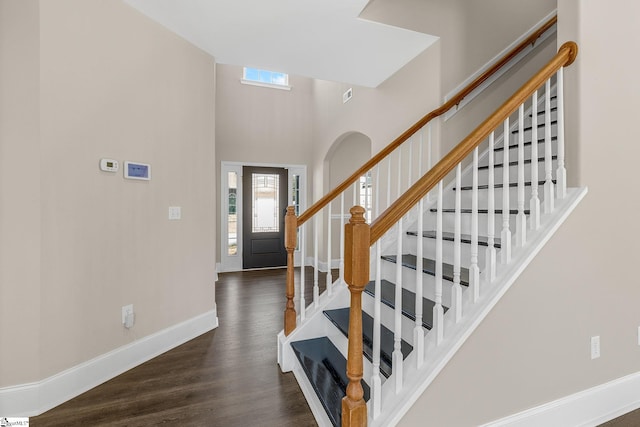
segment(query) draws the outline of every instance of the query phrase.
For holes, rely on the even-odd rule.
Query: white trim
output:
[[[640,408],[640,371],[632,374],[553,401],[495,421],[485,424],[480,427],[491,427],[514,426],[522,427],[549,426],[554,425],[587,427],[599,425],[633,410]]]
[[[8,387],[0,388],[0,412],[1,416],[24,417],[37,416],[157,356],[217,327],[218,321],[217,313],[214,309],[195,317],[135,341],[37,382]]]
[[[289,91],[293,88],[292,87],[288,85],[283,85],[271,84],[262,82],[258,82],[250,80],[240,79],[241,84],[262,87]]]
[[[557,31],[557,24],[554,25],[537,39],[534,45],[530,45],[521,52],[484,82],[475,90],[469,94],[454,108],[445,113],[444,120],[446,121],[452,117],[460,110],[469,103],[495,81],[524,58],[545,40]],[[557,15],[557,9],[555,9],[503,50],[450,92],[445,95],[444,100],[446,102],[475,79],[487,70],[492,66],[507,53],[531,35],[546,22]]]
[[[243,271],[243,264],[242,257],[243,253],[242,238],[242,166],[259,167],[283,168],[288,170],[287,191],[287,203],[290,203],[292,198],[291,189],[292,175],[297,174],[301,176],[300,183],[300,210],[302,213],[306,209],[307,189],[307,165],[249,162],[221,161],[220,198],[220,224],[221,230],[220,243],[220,257],[221,261],[218,265],[218,272],[222,272]],[[226,252],[228,240],[226,218],[224,214],[228,209],[228,201],[226,196],[228,192],[227,172],[236,172],[238,175],[238,186],[236,192],[237,201],[236,206],[236,211],[238,218],[237,230],[236,235],[237,251],[236,255],[229,256]],[[299,249],[294,252],[294,265],[299,266],[300,262],[300,253]]]
[[[222,161],[221,164],[220,189],[220,209],[219,213],[220,217],[220,266],[217,271],[223,272],[242,270],[242,229],[243,225],[242,220],[242,202],[243,198],[242,177],[242,164]],[[237,220],[236,227],[236,255],[228,255],[228,246],[229,238],[228,233],[227,214],[229,207],[228,195],[229,191],[229,185],[228,174],[232,172],[236,174],[236,216]]]

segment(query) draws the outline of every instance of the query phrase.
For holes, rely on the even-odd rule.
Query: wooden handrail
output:
[[[320,199],[299,216],[297,222],[298,228],[311,218],[362,176],[374,167],[433,119],[444,114],[457,105],[467,96],[526,48],[531,45],[557,22],[557,16],[554,16],[528,37],[511,50],[489,68],[441,106],[426,115],[403,133],[386,147],[368,161],[344,181]]]
[[[560,48],[555,56],[500,107],[444,157],[389,207],[371,224],[370,239],[371,246],[379,239],[430,191],[483,141],[542,85],[548,79],[562,67],[570,65],[574,61],[579,49],[575,42],[566,42]]]

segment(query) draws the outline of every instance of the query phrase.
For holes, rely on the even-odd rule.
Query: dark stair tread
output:
[[[455,208],[443,208],[443,213],[455,213]],[[468,209],[461,209],[461,214],[468,214],[472,213],[472,209]],[[478,209],[478,214],[488,214],[488,209]],[[512,215],[518,214],[518,209],[510,209],[509,212]],[[494,212],[496,215],[500,215],[503,213],[502,209],[495,209]],[[525,208],[524,213],[526,215],[530,215],[530,210]],[[437,208],[431,208],[429,212],[437,212]]]
[[[321,337],[307,340],[292,342],[291,345],[307,376],[334,426],[341,425],[342,398],[346,395],[346,388],[349,382],[346,373],[346,359],[327,337]],[[364,400],[368,402],[370,393],[368,385],[363,379],[361,383],[364,390]]]
[[[514,149],[518,148],[519,144],[518,143],[514,143],[509,145],[509,149]],[[497,151],[502,151],[504,150],[504,146],[499,146],[501,147],[494,147],[494,151],[499,152]],[[538,140],[538,144],[540,144],[545,143],[545,139],[543,138],[539,138]],[[533,142],[529,141],[525,141],[523,146],[529,146]],[[557,141],[557,136],[552,136],[551,139],[552,142]]]
[[[430,230],[428,231],[423,231],[423,237],[432,239],[436,238],[436,230]],[[443,232],[443,240],[450,241],[454,241],[454,237],[455,237],[453,232]],[[483,246],[488,246],[488,238],[485,236],[478,236],[478,245]],[[461,243],[467,244],[471,244],[471,236],[467,234],[461,234]],[[501,248],[500,239],[498,238],[494,238],[494,248]],[[407,233],[408,235],[417,236],[417,231],[408,231]]]
[[[402,266],[416,270],[417,256],[410,254],[402,254]],[[423,273],[435,276],[435,268],[436,264],[435,261],[427,258],[423,258]],[[442,262],[442,272],[444,280],[453,281],[453,265]],[[466,286],[469,284],[469,269],[462,267],[460,274],[460,284]],[[381,259],[394,263],[398,262],[396,255],[383,255]]]
[[[382,374],[387,378],[392,374],[392,369],[394,345],[394,333],[383,325],[381,325],[380,332],[380,369]],[[363,352],[369,361],[373,361],[373,329],[374,319],[363,311],[362,316],[363,340]],[[340,308],[342,309],[326,310],[322,313],[348,338],[349,320],[349,308]],[[403,339],[401,342],[401,351],[403,355],[404,360],[414,348]]]
[[[531,130],[532,130],[532,126],[526,126],[528,127],[524,127],[523,130],[525,132]],[[540,128],[541,128],[545,127],[545,123],[539,123],[537,127]],[[519,133],[519,129],[516,129],[510,132],[513,134],[517,134]],[[551,122],[550,120],[550,125],[552,125],[557,124],[557,120],[552,120]]]
[[[403,288],[402,291],[402,314],[413,321],[416,319],[415,310],[415,293]],[[383,279],[381,282],[381,302],[393,309],[395,309],[395,284]],[[432,318],[433,312],[434,302],[426,298],[423,298],[423,316],[422,323],[423,327],[429,330],[433,327],[433,322]],[[375,296],[375,282],[371,280],[365,288],[365,292],[373,297]],[[449,309],[443,306],[444,312],[445,312]]]
[[[467,191],[472,190],[472,185],[467,185],[469,186],[465,186],[459,187],[463,191]],[[478,189],[481,190],[487,189],[489,188],[488,184],[481,184],[483,185],[478,185]],[[498,183],[500,184],[494,184],[495,189],[499,188],[503,188],[503,183]],[[518,186],[517,182],[513,183],[509,183],[509,187],[514,188]],[[538,182],[539,187],[544,185],[546,181],[543,180]],[[527,181],[523,184],[526,186],[531,186],[531,181]],[[555,184],[556,183],[556,179],[551,181]],[[454,187],[454,192],[458,189]]]
[[[517,166],[519,161],[515,160],[509,162],[509,166]],[[482,170],[487,169],[490,167],[487,165],[481,165],[483,166],[478,166],[478,170]],[[504,165],[504,163],[494,164],[494,168],[502,168]],[[529,164],[532,162],[531,159],[525,159],[523,163],[525,164]],[[539,163],[545,161],[545,157],[539,157],[538,160]],[[557,155],[553,155],[552,158],[553,160],[557,159]]]

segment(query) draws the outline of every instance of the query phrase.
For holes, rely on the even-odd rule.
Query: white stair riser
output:
[[[498,164],[503,162],[504,150],[494,151],[494,164]],[[510,161],[517,160],[518,156],[518,151],[517,147],[512,147],[509,151],[509,157]],[[531,159],[531,153],[532,149],[531,145],[524,145],[524,159]],[[538,157],[543,157],[545,148],[545,143],[538,142]],[[556,141],[552,141],[552,154],[555,155],[557,154],[557,146]],[[488,157],[482,161],[481,164],[488,165]],[[544,138],[544,135],[538,135],[539,140]],[[512,144],[516,143],[518,141],[512,141]]]
[[[406,289],[414,293],[416,290],[416,270],[402,266],[402,286]],[[422,273],[423,287],[423,297],[435,301],[435,278],[431,275]],[[388,261],[383,261],[381,266],[382,274],[382,278],[394,283],[396,282],[395,276],[396,274],[396,264]],[[451,306],[451,292],[452,282],[443,279],[443,300],[443,304],[448,307]]]
[[[435,259],[436,253],[436,240],[432,238],[423,238],[423,258]],[[454,259],[454,242],[446,240],[443,240],[443,262],[453,265]],[[471,263],[471,245],[466,243],[461,243],[461,266],[465,268],[469,267]],[[417,236],[407,236],[403,243],[404,253],[417,254]],[[482,268],[485,264],[485,253],[486,247],[478,245],[478,265]]]
[[[531,123],[526,120],[525,121],[523,128],[528,130],[524,130],[524,142],[531,141],[533,132],[532,129],[526,129],[531,127]],[[545,137],[546,123],[538,121],[538,130],[537,134],[539,140]],[[514,133],[512,132],[509,137],[510,139],[510,145],[517,144],[518,142],[519,132]],[[557,135],[557,121],[555,124],[552,120],[551,125],[551,135],[553,136]]]
[[[381,323],[389,330],[394,331],[395,325],[395,312],[392,308],[383,303],[381,306]],[[405,316],[402,316],[402,338],[411,345],[413,345],[413,330],[416,322]],[[375,304],[374,297],[367,293],[363,293],[362,304],[363,302],[363,310],[373,318],[374,316]]]
[[[325,335],[347,360],[348,357],[348,339],[327,317],[323,315],[324,320],[323,322],[325,330]],[[363,379],[369,384],[373,371],[372,363],[365,357],[363,357]]]
[[[509,183],[517,182],[518,178],[518,165],[509,165]],[[488,169],[478,169],[478,184],[480,185],[488,183]],[[494,182],[497,184],[503,181],[503,167],[498,167],[494,169]],[[539,180],[544,180],[545,176],[545,161],[537,161]],[[525,181],[530,181],[531,177],[531,163],[526,163],[524,166],[524,173]],[[472,178],[470,174],[462,177],[462,186],[472,186]],[[557,159],[552,159],[552,176],[554,180],[557,166]],[[544,157],[544,153],[539,153],[539,158]],[[517,158],[512,158],[509,162],[517,161]]]
[[[488,199],[489,189],[478,189],[478,209],[488,209]],[[463,209],[471,209],[473,193],[469,190],[462,190],[461,195],[461,205]],[[445,192],[443,199],[443,205],[447,208],[453,208],[455,205],[455,196],[456,191]],[[503,188],[494,188],[494,209],[501,209],[502,207]],[[514,210],[517,208],[518,187],[509,187],[510,204]],[[524,190],[524,196],[525,204],[527,208],[532,194],[532,187],[525,185]],[[543,198],[543,184],[538,184],[538,197],[541,201]]]
[[[478,214],[478,235],[487,236],[488,224],[488,214]],[[471,219],[472,215],[469,213],[461,214],[461,234],[471,234]],[[436,226],[436,212],[426,212],[424,219],[424,226],[425,230],[435,230]],[[454,213],[443,213],[443,230],[446,231],[453,232],[455,224],[454,221]],[[502,229],[502,214],[495,214],[494,221],[494,237],[500,237],[500,232]],[[516,215],[514,214],[509,215],[510,223],[510,229],[514,234],[516,223]],[[529,208],[528,203],[527,202],[525,209]]]

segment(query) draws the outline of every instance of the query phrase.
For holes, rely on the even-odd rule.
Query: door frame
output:
[[[296,175],[300,176],[300,213],[306,209],[307,193],[307,165],[264,163],[221,161],[220,187],[219,204],[220,208],[218,212],[220,216],[220,262],[217,267],[217,272],[243,271],[242,219],[243,215],[242,202],[242,179],[244,166],[282,168],[287,169],[288,182],[287,189],[287,200],[292,201],[292,191],[293,177]],[[227,213],[229,208],[228,197],[229,182],[228,177],[229,172],[237,173],[236,208],[237,221],[236,236],[237,251],[235,255],[229,255],[227,243],[229,239],[227,224]],[[296,266],[300,266],[300,252],[297,248],[294,252],[294,262]]]

